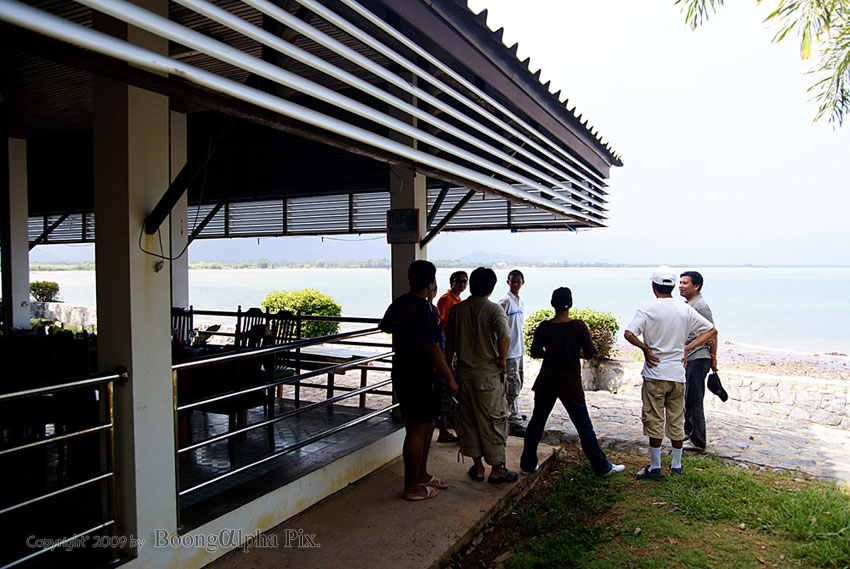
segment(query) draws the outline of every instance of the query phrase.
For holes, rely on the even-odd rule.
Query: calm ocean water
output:
[[[701,271],[705,278],[704,295],[712,308],[721,339],[760,346],[815,352],[839,351],[850,354],[850,268],[708,268]],[[190,301],[196,308],[230,310],[258,305],[268,292],[312,287],[329,294],[342,305],[344,315],[380,317],[391,299],[389,270],[377,269],[268,269],[264,270],[190,270]],[[624,327],[638,306],[653,299],[649,282],[650,268],[524,268],[526,283],[521,292],[528,314],[539,308],[547,308],[551,291],[558,286],[569,286],[573,292],[575,305],[613,313]],[[32,272],[30,280],[52,280],[59,283],[62,299],[69,304],[95,306],[94,273],[89,271]],[[498,299],[507,289],[505,281],[509,269],[497,269],[499,280],[493,297]],[[448,286],[448,278],[453,269],[439,269],[438,278],[441,294]]]

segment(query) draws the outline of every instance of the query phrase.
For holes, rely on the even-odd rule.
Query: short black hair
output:
[[[467,277],[467,281],[468,280],[468,276],[466,272],[464,271],[454,271],[450,276],[450,284],[453,283],[461,277]]]
[[[486,296],[492,293],[498,279],[495,272],[491,269],[483,267],[479,267],[471,272],[469,283],[470,294],[474,296]]]
[[[410,264],[408,271],[408,280],[411,291],[419,291],[435,280],[436,274],[436,268],[434,264],[428,261],[422,260],[417,260]]]
[[[690,277],[691,281],[694,285],[699,287],[699,292],[703,292],[702,291],[704,280],[702,276],[699,272],[695,271],[684,271],[679,277],[686,277],[684,276]]]
[[[654,282],[652,282],[653,289],[660,294],[671,294],[673,290],[675,285],[660,285]]]
[[[507,277],[509,281],[509,279],[514,276],[519,276],[523,281],[524,283],[524,276],[522,272],[520,270],[514,269],[509,272]]]
[[[554,290],[552,294],[550,304],[558,312],[562,312],[572,307],[573,302],[571,290],[567,287],[561,287]]]

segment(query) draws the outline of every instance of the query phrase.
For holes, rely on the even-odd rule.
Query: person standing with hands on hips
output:
[[[716,337],[717,331],[711,323],[689,306],[673,299],[671,293],[679,279],[670,267],[660,266],[652,273],[651,286],[656,299],[639,309],[625,331],[626,340],[640,349],[644,355],[641,416],[644,434],[649,438],[651,463],[636,474],[638,478],[661,479],[665,477],[661,470],[661,444],[665,435],[670,439],[673,448],[670,475],[683,475],[683,468],[681,460],[684,435],[685,362],[693,349]],[[686,345],[687,338],[694,333],[696,338]]]

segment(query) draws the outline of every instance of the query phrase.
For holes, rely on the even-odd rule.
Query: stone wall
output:
[[[31,311],[31,317],[59,322],[84,327],[89,330],[97,327],[97,318],[96,309],[91,307],[76,306],[57,302],[39,302],[33,301],[30,303]]]
[[[761,416],[810,424],[816,424],[850,430],[850,382],[841,380],[814,379],[802,376],[781,376],[751,372],[720,369],[719,376],[730,398],[725,403],[707,390],[704,402],[705,408],[753,417]],[[606,390],[640,398],[642,362],[617,360],[603,363],[598,370],[583,363],[583,381],[586,390]],[[539,367],[529,369],[526,376],[533,380]]]
[[[761,416],[822,425],[850,430],[850,386],[847,381],[837,380],[811,379],[804,377],[774,376],[749,372],[721,371],[720,376],[730,398],[725,404],[711,394],[706,394],[706,408],[735,411],[750,416]]]

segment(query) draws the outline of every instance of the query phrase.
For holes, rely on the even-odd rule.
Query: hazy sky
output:
[[[761,22],[773,4],[755,8],[755,0],[724,5],[707,25],[691,32],[673,1],[637,2],[630,0],[469,0],[474,12],[489,8],[488,25],[493,29],[505,26],[505,44],[519,43],[519,58],[531,57],[531,71],[541,68],[543,81],[552,80],[552,91],[560,89],[623,158],[625,166],[611,170],[608,228],[575,234],[557,232],[512,234],[504,232],[442,234],[429,244],[429,258],[458,258],[475,251],[499,251],[526,258],[532,250],[548,258],[670,264],[850,264],[848,217],[850,209],[850,123],[841,131],[825,121],[813,124],[816,107],[806,90],[815,81],[804,73],[810,65],[800,60],[797,39],[790,37],[779,45],[771,44],[773,29]],[[326,258],[388,257],[386,242],[370,237],[352,244],[313,238],[219,242],[195,242],[190,249],[191,260],[222,258],[288,258],[295,249]],[[61,251],[41,247],[50,258]]]

